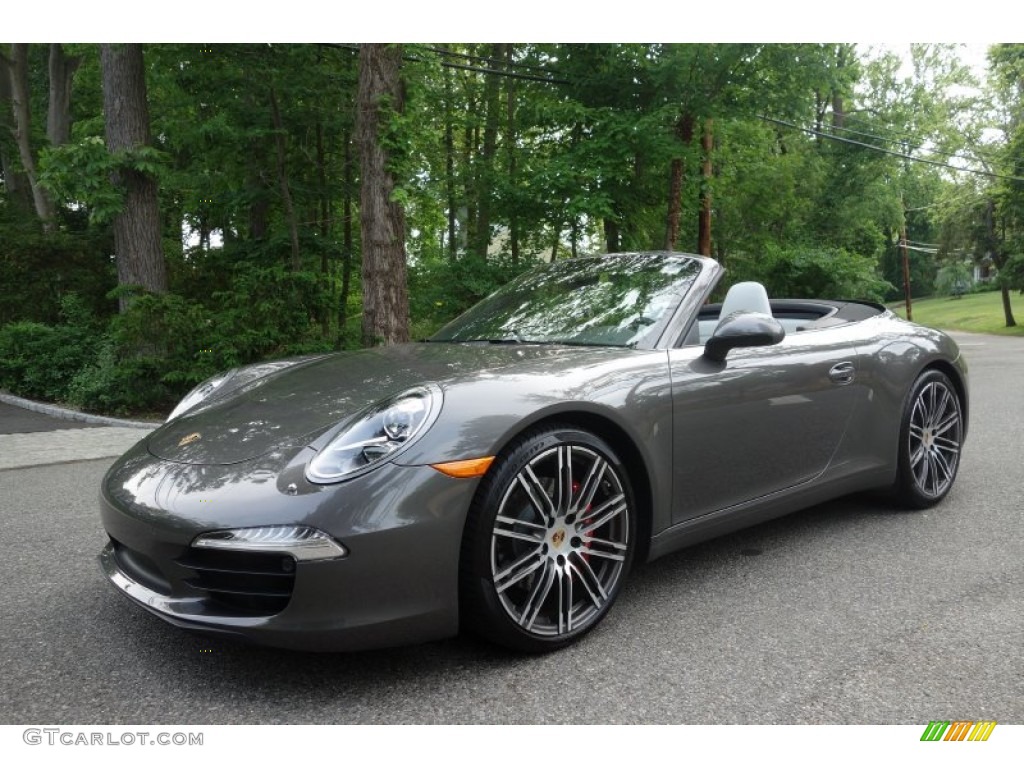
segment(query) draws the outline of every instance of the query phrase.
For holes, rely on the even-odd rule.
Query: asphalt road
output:
[[[318,656],[262,649],[189,634],[169,626],[129,604],[104,582],[94,558],[105,540],[94,500],[108,459],[0,471],[0,560],[6,565],[0,624],[0,723],[882,723],[923,724],[940,718],[1024,723],[1024,541],[1020,534],[1024,470],[1020,422],[1024,406],[1024,339],[961,336],[973,375],[971,429],[957,485],[942,506],[924,513],[894,510],[873,499],[852,498],[822,506],[679,553],[636,570],[618,603],[603,625],[575,647],[543,657],[509,655],[468,637],[399,650]]]
[[[6,403],[0,402],[0,434],[14,434],[44,432],[60,429],[81,428],[91,428],[99,425],[60,419],[44,414],[13,406]]]

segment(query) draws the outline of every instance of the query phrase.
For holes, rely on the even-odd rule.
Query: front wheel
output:
[[[905,406],[901,424],[899,454],[899,471],[896,488],[898,501],[915,508],[926,508],[939,502],[949,492],[957,475],[964,433],[964,425],[962,407],[957,390],[945,374],[936,370],[928,370],[917,379]]]
[[[467,626],[495,642],[518,650],[545,651],[566,646],[596,626],[610,609],[629,570],[636,548],[637,526],[634,502],[626,470],[612,449],[596,435],[571,427],[551,427],[528,434],[511,445],[497,460],[481,486],[467,522],[462,559],[461,609]]]

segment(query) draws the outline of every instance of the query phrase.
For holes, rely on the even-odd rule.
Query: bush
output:
[[[0,386],[25,396],[66,402],[70,385],[75,376],[94,356],[98,348],[97,323],[78,296],[70,294],[61,299],[60,310],[64,322],[54,326],[28,321],[11,323],[0,328]]]
[[[836,248],[822,247],[799,247],[783,248],[769,245],[759,256],[735,255],[729,259],[730,284],[744,280],[754,280],[764,284],[770,296],[792,298],[866,299],[881,302],[892,287],[890,283],[878,276],[874,259]]]
[[[934,286],[938,294],[958,297],[971,291],[973,282],[971,272],[967,264],[963,262],[956,261],[948,263],[939,269],[936,275]]]

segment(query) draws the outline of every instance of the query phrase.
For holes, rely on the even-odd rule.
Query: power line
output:
[[[570,81],[536,75],[510,71],[506,69],[501,70],[458,64],[442,60],[438,62],[442,67],[516,79],[553,84],[571,85]],[[326,47],[355,51],[359,51],[359,46],[354,44],[328,43],[321,43]],[[402,57],[403,61],[418,62],[424,61],[421,57],[403,53]]]
[[[877,146],[798,125],[794,123],[761,115],[759,119],[792,128],[813,135],[847,144],[864,148],[910,161],[917,162],[961,172],[965,172],[997,179],[1024,182],[1024,177],[1004,175],[982,170],[960,167],[939,161],[918,157]]]
[[[548,75],[552,74],[550,70],[542,66],[493,58],[474,54],[464,53],[438,47],[423,45],[417,45],[414,47],[424,50],[456,58],[463,58],[469,61],[478,61],[496,65],[510,65],[518,69],[532,70],[542,72]]]
[[[553,84],[560,84],[567,85],[571,84],[569,81],[535,75],[510,72],[506,70],[499,70],[475,67],[468,65],[461,65],[450,62],[440,61],[441,66],[459,70],[469,71],[511,78]],[[409,60],[417,61],[417,59],[410,57]]]
[[[904,139],[884,136],[843,126],[834,125],[829,128],[834,131],[840,131],[898,145],[904,143],[905,139],[911,139],[906,142],[908,150],[922,148],[926,144],[925,140],[900,131],[895,131],[893,135],[905,137]],[[955,158],[973,162],[987,163],[991,161],[982,152],[975,155],[966,155],[955,152],[951,153],[937,152],[949,158]]]

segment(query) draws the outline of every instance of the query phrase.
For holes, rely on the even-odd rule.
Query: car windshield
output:
[[[546,343],[609,346],[633,346],[676,307],[700,273],[700,262],[684,256],[656,253],[643,253],[570,259],[556,262],[526,273],[499,290],[442,328],[429,340],[443,342]]]

